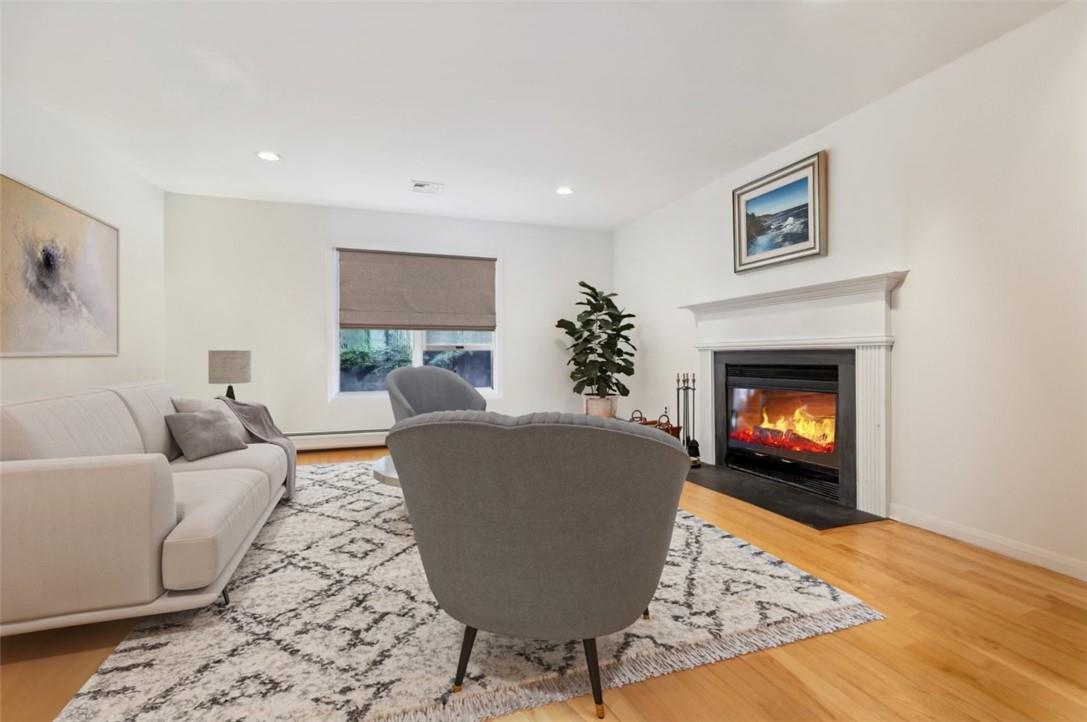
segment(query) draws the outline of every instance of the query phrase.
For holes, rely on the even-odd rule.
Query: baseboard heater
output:
[[[292,432],[285,435],[293,440],[298,450],[314,450],[343,448],[384,446],[388,429],[371,430],[330,431],[312,432]]]

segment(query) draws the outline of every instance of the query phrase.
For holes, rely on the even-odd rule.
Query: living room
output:
[[[0,715],[5,719],[198,719],[1078,719],[1087,715],[1087,456],[1087,5],[1079,2],[707,3],[4,3],[0,7],[2,42],[0,373]]]

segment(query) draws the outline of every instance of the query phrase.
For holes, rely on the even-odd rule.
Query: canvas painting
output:
[[[0,356],[59,356],[116,355],[118,351],[118,229],[36,190],[4,176],[0,176],[0,280]]]
[[[826,152],[821,152],[736,189],[733,193],[734,233],[734,271],[738,272],[810,256],[826,254],[825,226],[826,184],[825,180]]]

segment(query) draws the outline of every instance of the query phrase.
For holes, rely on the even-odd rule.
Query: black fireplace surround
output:
[[[851,508],[856,507],[855,366],[853,350],[716,351],[714,375],[716,450],[717,464],[806,491]]]

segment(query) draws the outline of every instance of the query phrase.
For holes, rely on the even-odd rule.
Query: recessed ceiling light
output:
[[[417,193],[436,194],[440,193],[445,185],[438,182],[419,180],[412,180],[412,190]]]
[[[281,160],[281,155],[273,151],[266,150],[256,153],[257,157],[263,160],[271,162],[275,162]]]
[[[560,195],[569,195],[573,194],[573,189],[567,186],[561,186],[556,189],[556,193]]]

